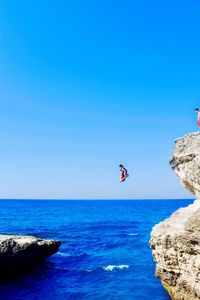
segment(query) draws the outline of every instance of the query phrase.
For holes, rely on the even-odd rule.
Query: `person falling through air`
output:
[[[197,116],[199,131],[200,129],[200,112],[199,108],[196,108],[195,111],[196,112],[198,117]]]
[[[124,182],[127,178],[129,176],[127,171],[125,167],[121,164],[119,165],[120,171],[120,182]]]

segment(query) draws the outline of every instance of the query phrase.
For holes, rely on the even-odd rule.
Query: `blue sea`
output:
[[[154,225],[167,217],[177,209],[188,205],[193,200],[141,200],[125,201],[121,200],[113,201],[96,201],[26,200],[0,200],[0,207],[1,216],[0,221],[0,233],[6,233],[34,235],[46,239],[59,239],[62,243],[59,252],[48,259],[26,275],[0,287],[0,300],[19,300],[49,300],[74,300],[78,299],[97,300],[169,300],[169,296],[162,287],[159,280],[154,276],[155,266],[149,246],[150,233]]]

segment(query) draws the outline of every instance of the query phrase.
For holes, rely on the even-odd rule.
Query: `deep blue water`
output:
[[[17,300],[25,299],[42,300],[52,299],[65,300],[81,299],[107,300],[114,299],[133,300],[168,300],[169,298],[158,280],[154,277],[155,265],[148,244],[151,230],[154,225],[167,217],[178,208],[190,204],[192,200],[163,200],[117,201],[38,201],[0,200],[0,207],[1,216],[0,221],[0,233],[29,234],[48,239],[58,239],[62,241],[62,245],[58,253],[54,255],[25,276],[10,283],[0,286],[0,299]]]

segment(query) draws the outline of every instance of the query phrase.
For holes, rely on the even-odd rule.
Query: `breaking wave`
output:
[[[106,271],[112,271],[116,269],[128,269],[129,267],[129,265],[109,265],[105,267],[102,268]]]

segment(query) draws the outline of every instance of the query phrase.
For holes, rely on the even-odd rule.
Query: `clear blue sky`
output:
[[[170,169],[168,162],[175,138],[196,130],[196,116],[193,111],[196,106],[200,106],[200,2],[196,0],[163,1],[157,0],[150,1],[112,0],[92,1],[59,0],[55,1],[23,0],[19,1],[0,0],[0,174],[0,198],[62,198],[66,199],[83,198],[87,199],[128,198],[186,198],[191,196],[181,186],[178,179]],[[130,173],[130,177],[124,185],[119,183],[118,163],[125,163]]]

